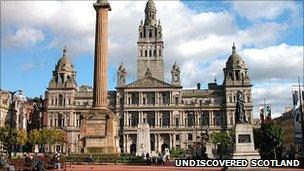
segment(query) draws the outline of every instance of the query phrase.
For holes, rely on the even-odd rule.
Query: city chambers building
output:
[[[119,137],[115,138],[119,145],[121,153],[135,153],[137,144],[137,131],[139,123],[148,123],[150,128],[150,142],[151,152],[159,153],[166,148],[172,149],[176,147],[184,149],[188,149],[197,139],[201,132],[208,132],[210,133],[224,129],[231,129],[235,122],[235,109],[237,97],[236,96],[240,91],[244,101],[246,117],[248,122],[252,123],[252,107],[251,84],[246,65],[242,59],[236,52],[236,48],[233,44],[232,50],[232,54],[228,57],[225,68],[223,68],[224,79],[221,85],[215,81],[208,84],[208,89],[201,89],[199,82],[196,89],[183,89],[181,77],[180,79],[181,71],[177,63],[172,63],[171,74],[171,82],[164,82],[164,63],[166,58],[163,54],[164,46],[162,30],[162,26],[156,16],[157,11],[153,0],[149,0],[146,4],[145,11],[145,20],[140,22],[138,30],[137,53],[137,57],[129,60],[137,60],[137,79],[129,83],[126,82],[127,72],[122,63],[117,70],[117,82],[116,91],[108,91],[108,103],[111,110],[119,116]],[[84,134],[87,125],[82,120],[88,113],[92,107],[93,91],[92,87],[88,86],[78,86],[76,79],[77,74],[71,61],[66,48],[64,48],[62,56],[56,65],[46,91],[45,96],[47,102],[46,111],[46,120],[45,127],[50,128],[58,128],[66,131],[67,141],[65,144],[59,144],[48,147],[50,151],[66,152],[71,153],[79,153],[83,152],[86,145]]]

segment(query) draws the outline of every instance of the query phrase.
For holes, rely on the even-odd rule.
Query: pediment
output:
[[[159,87],[157,88],[166,87],[176,87],[172,85],[163,81],[157,79],[152,77],[147,77],[140,79],[129,84],[123,87],[130,88],[152,88]]]

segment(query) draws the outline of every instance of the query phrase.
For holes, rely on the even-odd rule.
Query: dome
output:
[[[154,1],[152,0],[148,0],[148,3],[147,1],[145,11],[150,10],[155,10],[156,12],[156,7]]]
[[[226,63],[226,68],[234,68],[238,67],[243,68],[245,67],[245,64],[241,57],[241,56],[236,53],[236,48],[234,42],[232,48],[232,53],[229,57]]]
[[[73,65],[72,65],[70,60],[68,56],[68,53],[66,47],[65,47],[63,51],[63,55],[61,59],[58,62],[56,66],[56,70],[72,71],[73,71]]]
[[[23,90],[19,91],[19,93],[16,97],[17,100],[22,102],[26,102],[27,100],[27,98],[23,95],[23,91],[21,91]]]

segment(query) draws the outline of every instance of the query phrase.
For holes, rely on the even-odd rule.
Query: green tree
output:
[[[21,146],[24,146],[27,142],[27,132],[23,129],[19,130],[17,132],[17,144]]]
[[[173,157],[180,157],[185,155],[186,153],[187,152],[183,149],[179,148],[175,147],[177,148],[172,148],[170,151],[170,156]]]
[[[233,143],[233,134],[229,131],[222,131],[218,132],[213,132],[210,136],[211,142],[214,144],[220,144],[225,146],[230,145],[234,144]]]
[[[62,143],[60,144],[65,143],[66,143],[67,139],[66,134],[64,131],[60,130],[54,130],[56,131],[55,135],[56,133],[56,141],[54,142],[58,143]]]
[[[283,139],[283,130],[281,126],[274,122],[270,122],[263,125],[262,125],[260,129],[258,129],[254,130],[254,138],[256,149],[257,147],[260,151],[260,154],[263,159],[276,159],[276,150],[278,146],[282,143]]]
[[[222,155],[226,153],[223,150],[224,148],[228,148],[226,147],[233,144],[233,136],[232,132],[228,131],[221,131],[219,132],[213,132],[210,136],[210,140],[212,143],[217,145],[218,147],[218,152],[220,156],[221,159],[222,157]]]
[[[34,147],[36,145],[40,145],[41,143],[41,138],[40,131],[39,131],[36,129],[35,129],[31,131],[30,132],[28,136],[28,140],[30,144],[31,143]]]
[[[8,126],[4,126],[6,127],[0,127],[0,140],[3,144],[4,148],[8,149],[10,145],[16,145],[17,143],[17,133],[16,129],[12,128],[11,131],[11,136],[10,133],[10,127]]]
[[[16,138],[17,143],[20,147],[21,152],[23,148],[23,147],[27,142],[27,132],[23,129],[21,129],[17,131],[17,140]]]

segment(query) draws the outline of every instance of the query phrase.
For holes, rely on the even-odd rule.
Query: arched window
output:
[[[63,106],[63,95],[61,94],[60,93],[58,97],[59,101],[58,99],[58,104],[59,106]]]
[[[61,83],[64,83],[64,75],[62,74],[60,74],[60,79]]]
[[[62,114],[58,114],[58,125],[57,123],[58,127],[62,127],[63,125],[62,126],[63,122],[63,118]]]
[[[145,50],[145,57],[147,57],[147,50]]]
[[[239,71],[235,71],[236,76],[236,80],[240,80],[240,75]]]
[[[229,77],[233,80],[235,80],[233,78],[233,74],[231,73],[229,73]]]
[[[152,32],[153,31],[149,30],[149,38],[153,37],[152,36]]]

